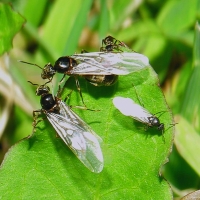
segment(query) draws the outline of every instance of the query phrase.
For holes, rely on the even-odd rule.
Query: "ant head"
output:
[[[34,85],[38,86],[36,90],[36,95],[39,96],[43,96],[41,95],[46,94],[50,92],[50,88],[45,84],[41,85],[35,84],[30,81],[27,82],[32,83],[30,84]]]
[[[106,45],[112,45],[114,41],[115,37],[114,39],[112,36],[107,36],[106,38],[102,40],[102,44],[103,43]]]
[[[115,47],[111,44],[110,44],[105,47],[105,48],[107,52],[112,52],[114,48]]]
[[[46,85],[42,85],[38,86],[38,88],[36,90],[36,94],[37,96],[41,96],[45,94],[48,94],[50,90],[50,88]]]
[[[164,131],[164,124],[162,123],[160,123],[157,128],[159,130],[160,130]]]
[[[54,75],[56,72],[53,66],[49,63],[44,66],[44,68],[40,67],[39,65],[23,61],[19,60],[19,62],[21,62],[27,64],[36,66],[42,70],[42,71],[41,75],[42,79],[51,79]]]
[[[54,76],[56,72],[52,64],[51,63],[47,63],[49,64],[46,64],[42,70],[42,71],[41,75],[42,79],[50,79]]]

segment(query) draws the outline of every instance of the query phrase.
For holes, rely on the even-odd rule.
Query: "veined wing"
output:
[[[73,152],[78,158],[87,168],[93,172],[98,173],[102,171],[103,167],[103,157],[101,149],[99,142],[101,142],[101,138],[94,133],[91,128],[72,111],[65,103],[61,101],[60,106],[61,114],[57,114],[49,112],[46,113],[48,119],[61,138]]]
[[[146,124],[149,124],[149,117],[152,117],[153,115],[141,106],[135,103],[132,99],[128,98],[120,97],[114,97],[113,102],[114,105],[123,115],[132,117],[133,118],[136,120]]]
[[[87,75],[112,75],[110,74],[119,75],[126,75],[133,72],[138,71],[144,68],[149,66],[149,61],[147,57],[141,54],[132,52],[113,53],[109,52],[107,53],[105,52],[94,52],[90,53],[76,54],[70,57],[74,58],[78,63],[78,65],[72,69],[72,74]]]
[[[70,122],[74,122],[73,123],[78,125],[78,126],[83,128],[84,127],[85,132],[91,132],[91,134],[92,134],[97,138],[100,143],[102,142],[102,141],[101,137],[96,134],[90,127],[91,126],[89,126],[76,114],[72,111],[70,107],[66,105],[63,101],[61,101],[59,102],[60,110],[60,114],[67,119],[70,119]]]

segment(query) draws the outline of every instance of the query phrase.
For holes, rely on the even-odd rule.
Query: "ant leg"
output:
[[[100,47],[100,52],[105,52],[105,48],[104,47]]]
[[[162,138],[164,143],[165,143],[164,130],[162,130]]]
[[[37,121],[38,115],[42,114],[41,113],[41,109],[39,110],[34,110],[33,113],[33,127],[34,131],[33,132],[35,131],[35,128],[37,124],[38,124],[40,120]],[[40,113],[38,114],[35,113]]]
[[[35,131],[35,129],[38,123],[39,123],[45,119],[47,118],[45,117],[41,118],[43,119],[37,120],[38,116],[39,115],[41,115],[42,110],[40,109],[38,110],[34,110],[33,113],[33,131],[32,136]],[[37,113],[38,113],[40,114],[36,114]]]
[[[61,84],[62,84],[64,79],[66,75],[65,73],[60,81],[59,80],[58,86],[58,90],[56,96],[59,97],[60,97],[62,92],[63,88],[61,88]],[[66,82],[67,82],[67,81],[66,80]]]
[[[82,94],[79,82],[77,77],[75,77],[76,85],[78,90],[81,97],[82,102],[84,105],[84,107],[80,106],[75,106],[78,108],[86,110],[95,111],[100,111],[98,110],[88,109],[85,103],[84,103]]]
[[[63,87],[61,89],[61,84],[60,86],[61,81],[63,81],[64,76],[59,83],[58,88],[58,90],[56,96],[59,97],[60,97],[62,92],[65,87],[67,87],[68,83],[69,82],[71,77],[68,77],[68,78],[65,83]]]
[[[65,102],[70,98],[71,94],[73,91],[72,89],[69,94],[65,97],[64,102]]]
[[[79,82],[77,77],[75,75],[75,80],[77,89],[80,95],[82,102],[83,103],[85,107],[87,107],[85,103],[84,102],[81,90]]]
[[[144,129],[146,132],[149,128],[149,126],[147,125],[146,126],[145,124]]]
[[[41,110],[42,109],[33,111],[33,124],[32,122],[33,129],[31,135],[28,136],[27,138],[28,138],[32,137],[35,131],[35,129],[38,123],[42,121],[42,119],[37,121],[37,116],[39,116],[35,113],[40,113],[41,115]]]
[[[70,105],[69,107],[72,108],[76,108],[84,110],[95,111],[99,111],[101,110],[96,110],[90,109],[85,106],[74,106]],[[69,99],[71,94],[73,91],[72,89],[69,94],[65,97],[64,102],[65,102]]]
[[[52,82],[53,77],[52,77],[50,78],[49,79],[46,83],[42,84],[45,85],[49,83],[53,83]]]
[[[59,82],[60,85],[63,81],[66,75],[65,73],[62,78]]]
[[[179,123],[174,123],[173,124],[169,124],[169,126],[167,127],[168,128],[164,130],[166,131],[171,128],[177,124]]]
[[[90,53],[84,49],[82,49],[81,52],[81,54],[86,53]]]
[[[61,86],[59,84],[58,89],[56,96],[59,97],[61,96],[62,90]]]
[[[112,46],[117,50],[115,51],[122,52],[124,51],[122,50],[118,47],[120,46],[116,44]]]
[[[62,84],[64,79],[65,79],[66,74],[64,74],[62,78],[59,82],[58,87],[59,88],[57,94],[61,95],[59,94],[62,92],[61,85]]]
[[[83,110],[96,111],[94,112],[99,111],[101,110],[99,110],[89,109],[89,108],[82,106],[74,106],[70,105],[70,108],[77,108]]]

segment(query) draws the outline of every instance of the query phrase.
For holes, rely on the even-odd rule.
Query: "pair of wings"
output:
[[[88,169],[95,173],[98,173],[102,171],[104,162],[100,144],[103,140],[98,136],[96,134],[82,119],[71,110],[69,106],[66,105],[63,101],[59,101],[60,110],[60,114],[58,114],[51,112],[46,112],[46,115],[49,121],[52,125],[58,134],[61,138],[77,157]]]
[[[123,115],[132,117],[133,118],[136,120],[149,125],[151,126],[150,121],[149,123],[149,118],[155,116],[151,114],[151,113],[141,106],[133,101],[133,100],[129,98],[119,97],[114,97],[113,99],[113,103],[114,105]]]
[[[145,56],[141,54],[132,52],[123,52],[119,53],[105,52],[93,52],[91,53],[75,54],[71,56],[70,57],[76,60],[78,64],[77,66],[73,67],[70,71],[71,74],[86,75],[113,75],[111,74],[118,75],[126,75],[133,72],[138,71],[144,68],[149,66],[149,59]]]

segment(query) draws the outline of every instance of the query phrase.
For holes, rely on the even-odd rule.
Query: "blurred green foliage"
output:
[[[159,76],[160,82],[162,88],[169,106],[176,117],[176,126],[177,138],[175,135],[175,146],[167,164],[163,168],[162,173],[171,185],[176,196],[183,196],[188,189],[194,190],[199,189],[199,177],[198,148],[194,148],[200,143],[200,138],[199,134],[200,128],[199,92],[200,76],[200,56],[199,52],[200,42],[200,28],[197,22],[200,17],[200,2],[196,0],[191,1],[185,0],[173,1],[150,0],[144,1],[122,0],[114,1],[98,0],[94,1],[90,0],[80,1],[82,0],[67,1],[61,0],[51,1],[45,0],[41,1],[35,0],[21,0],[3,1],[8,3],[26,19],[26,23],[15,38],[13,44],[13,48],[10,52],[11,62],[9,72],[15,81],[26,95],[28,101],[36,108],[40,108],[37,97],[34,94],[34,89],[25,81],[29,80],[38,83],[42,82],[38,74],[40,74],[40,69],[34,67],[16,63],[16,60],[24,60],[29,62],[36,63],[42,67],[46,63],[50,62],[54,63],[57,58],[63,55],[70,55],[85,49],[89,51],[97,51],[101,44],[101,40],[109,34],[125,43],[135,51],[146,55],[149,59],[151,64]],[[9,146],[25,136],[24,133],[29,131],[31,121],[31,117],[27,118],[27,112],[19,105],[15,103],[12,112],[10,119],[1,142],[2,149],[6,149]],[[14,17],[13,25],[10,26],[17,32],[23,21],[22,18]],[[5,52],[12,48],[9,40],[6,45],[0,46]],[[5,32],[1,29],[1,36]],[[16,33],[14,32],[8,37],[11,37]],[[7,26],[1,23],[1,27]],[[12,13],[7,16],[13,17]],[[9,134],[12,130],[13,135]]]

